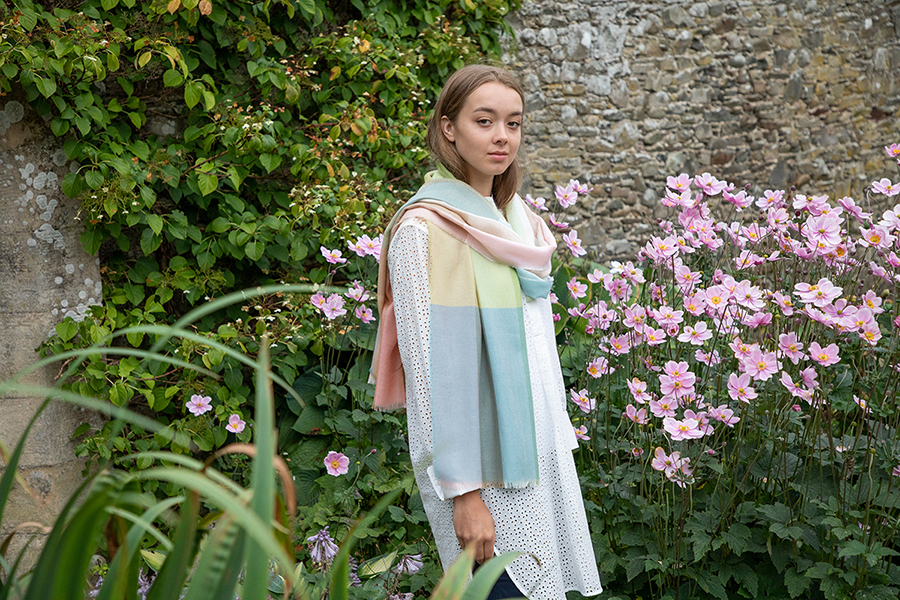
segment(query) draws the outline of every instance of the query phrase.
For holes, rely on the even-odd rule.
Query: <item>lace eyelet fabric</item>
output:
[[[600,594],[601,588],[572,453],[577,444],[565,407],[566,397],[556,349],[550,302],[546,299],[531,299],[522,295],[536,429],[539,472],[539,484],[521,489],[483,488],[480,493],[494,520],[496,537],[495,552],[522,551],[527,552],[506,567],[511,579],[532,600],[565,600],[565,591],[576,590],[586,596]],[[432,460],[432,434],[429,387],[429,307],[430,303],[428,233],[427,223],[420,219],[410,219],[395,232],[387,256],[393,293],[400,352],[405,374],[409,446],[418,486],[444,569],[448,568],[461,552],[453,525],[453,503],[430,475]],[[513,209],[526,210],[523,205]]]

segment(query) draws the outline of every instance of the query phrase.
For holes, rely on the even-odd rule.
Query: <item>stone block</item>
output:
[[[610,99],[615,106],[619,108],[625,108],[629,102],[630,94],[627,82],[623,79],[621,79],[611,86]]]
[[[35,467],[50,466],[75,460],[74,445],[71,439],[72,434],[77,426],[84,422],[90,422],[98,426],[102,421],[97,414],[73,405],[59,401],[52,401],[41,414],[30,431],[20,462],[21,467]],[[43,398],[12,394],[0,398],[0,407],[7,416],[0,425],[0,438],[9,446],[15,445],[34,414],[43,402]]]
[[[607,75],[591,75],[584,80],[585,88],[588,92],[598,95],[607,96],[612,93],[612,87],[611,78]]]
[[[48,467],[23,468],[18,471],[31,491],[27,491],[17,482],[12,489],[5,509],[3,525],[0,529],[0,535],[7,535],[19,524],[25,522],[33,522],[52,527],[55,517],[69,500],[74,492],[83,482],[82,471],[85,465],[80,459],[67,462]]]
[[[550,47],[556,45],[558,41],[558,35],[556,31],[549,27],[543,27],[538,33],[536,37],[538,43],[546,47]]]

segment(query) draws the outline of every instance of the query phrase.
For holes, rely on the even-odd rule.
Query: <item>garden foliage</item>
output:
[[[152,469],[154,451],[210,456],[228,442],[247,442],[261,423],[253,410],[254,368],[239,356],[257,357],[264,334],[270,337],[273,379],[290,389],[274,393],[278,450],[291,470],[299,506],[294,555],[306,564],[302,579],[322,592],[330,566],[362,581],[347,594],[364,599],[385,590],[394,597],[430,589],[438,571],[422,507],[409,475],[401,417],[372,412],[367,374],[374,334],[373,289],[383,222],[418,183],[425,159],[423,121],[444,77],[471,57],[497,51],[502,16],[518,2],[430,0],[232,2],[91,0],[81,4],[22,1],[1,10],[0,85],[23,92],[81,168],[63,179],[64,191],[83,200],[84,247],[103,256],[105,301],[82,322],[64,321],[42,351],[48,357],[91,346],[126,327],[115,353],[90,353],[69,383],[72,392],[101,399],[110,410],[126,405],[163,423],[156,429],[139,420],[78,431],[81,454],[99,463],[138,452],[133,470]],[[866,199],[834,198],[770,189],[757,198],[709,175],[671,177],[664,202],[675,211],[633,263],[596,270],[563,213],[589,190],[576,182],[560,187],[555,200],[529,199],[537,211],[552,204],[561,210],[551,217],[569,250],[556,268],[560,348],[574,423],[583,444],[576,456],[607,598],[895,598],[900,590],[900,493],[898,245],[900,208],[874,211],[869,203],[895,198],[900,188],[886,179],[874,182]],[[232,308],[214,302],[176,340],[155,328],[230,290],[285,281],[315,284],[317,289],[265,288]],[[363,562],[353,570],[334,544],[384,493],[400,488],[401,501],[354,530]],[[184,482],[132,476],[129,482],[144,492],[179,496]],[[243,483],[250,480],[248,462],[230,454],[217,459],[216,468]],[[166,360],[144,361],[127,353],[154,347]],[[886,149],[893,162],[900,154],[896,143]],[[723,220],[713,217],[723,206],[733,213]]]
[[[294,563],[292,526],[297,507],[295,490],[286,461],[277,455],[273,388],[286,383],[271,373],[268,362],[268,336],[263,336],[261,349],[255,360],[222,345],[219,350],[244,362],[255,373],[255,430],[252,443],[232,443],[203,460],[168,451],[139,452],[122,458],[91,474],[71,497],[52,526],[21,523],[0,543],[1,599],[80,600],[84,598],[142,600],[201,600],[291,598],[298,600],[347,599],[360,578],[350,570],[350,555],[361,533],[386,510],[403,489],[386,494],[371,511],[353,524],[339,549],[325,531],[318,533],[311,552],[316,572],[308,573],[303,562]],[[97,353],[107,357],[126,356],[204,372],[205,368],[156,351],[116,347],[108,342],[138,330],[165,340],[191,334],[192,318],[269,290],[235,293],[192,311],[173,326],[150,325],[117,331],[88,348],[48,357],[0,385],[0,394],[17,391],[69,402],[110,416],[112,427],[134,426],[157,433],[165,427],[161,423],[108,402],[66,391],[23,384],[30,372],[43,367],[69,364],[67,374],[77,372],[84,360]],[[455,563],[434,591],[433,599],[483,600],[503,568],[518,555],[510,552],[487,563],[466,587],[474,556],[469,551]],[[19,477],[17,468],[31,428],[49,404],[49,398],[34,415],[11,453],[3,447],[6,467],[0,481],[0,519],[6,508],[15,480],[37,500],[39,496]],[[251,484],[246,489],[209,465],[219,456],[237,453],[253,458]],[[47,534],[34,567],[23,574],[24,549],[15,557],[8,551],[15,533],[38,529]],[[145,481],[171,482],[184,490],[182,494],[161,499],[139,489]],[[405,556],[391,575],[396,582],[403,574],[416,572],[423,563]],[[93,564],[92,557],[103,550],[110,562]],[[135,461],[150,461],[145,468],[129,469]],[[298,291],[310,286],[294,286],[283,291]]]
[[[113,343],[146,350],[159,340],[145,326],[173,322],[193,308],[233,290],[281,282],[310,282],[333,294],[354,280],[370,280],[378,266],[372,254],[385,220],[418,184],[427,162],[423,123],[444,79],[455,69],[486,54],[498,54],[503,17],[518,0],[346,0],[215,1],[205,0],[92,0],[69,2],[18,0],[0,7],[0,89],[21,96],[44,119],[78,169],[62,178],[63,192],[80,200],[84,248],[102,258],[104,301],[81,322],[66,319],[42,351],[47,357],[90,346],[116,330],[130,329]],[[78,429],[79,451],[92,467],[124,455],[165,450],[207,457],[229,442],[249,442],[255,424],[252,369],[223,348],[256,357],[262,335],[269,334],[272,370],[297,393],[276,392],[277,446],[295,478],[300,508],[297,536],[303,540],[327,526],[339,537],[386,492],[402,486],[403,498],[380,518],[358,531],[361,555],[401,556],[429,551],[424,511],[411,482],[401,419],[369,411],[368,356],[374,331],[369,319],[375,296],[330,300],[333,311],[349,310],[346,321],[324,321],[306,294],[279,292],[205,314],[186,336],[168,341],[158,350],[204,371],[130,356],[92,354],[68,385],[72,391],[152,416],[164,425],[156,432],[136,424]],[[337,275],[319,248],[347,248],[364,234],[369,245]],[[249,481],[247,458],[231,454],[218,458],[216,466],[240,482]],[[149,477],[133,484],[161,496],[181,494],[181,484]],[[424,570],[402,584],[414,590],[433,583],[439,571],[431,559]],[[329,475],[322,462],[331,451],[345,456],[346,475]],[[363,569],[372,579],[388,573],[391,560],[380,560]],[[149,468],[153,461],[144,453],[133,468]],[[307,543],[300,543],[296,555],[309,558]]]

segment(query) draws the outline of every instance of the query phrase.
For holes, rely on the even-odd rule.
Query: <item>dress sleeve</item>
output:
[[[402,224],[394,235],[388,253],[388,261],[397,327],[398,344],[405,375],[407,413],[410,455],[416,473],[427,473],[438,496],[443,499],[445,494],[433,478],[432,439],[432,421],[430,405],[430,324],[429,247],[429,239],[427,225],[424,220],[416,218]]]

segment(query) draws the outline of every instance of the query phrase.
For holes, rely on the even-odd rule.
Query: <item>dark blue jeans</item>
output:
[[[525,594],[521,592],[513,582],[505,569],[494,585],[486,600],[503,600],[511,598],[525,598]],[[475,562],[474,570],[477,570],[481,565]]]
[[[511,598],[524,598],[525,596],[517,587],[510,578],[505,570],[495,584],[486,600],[501,600]]]

